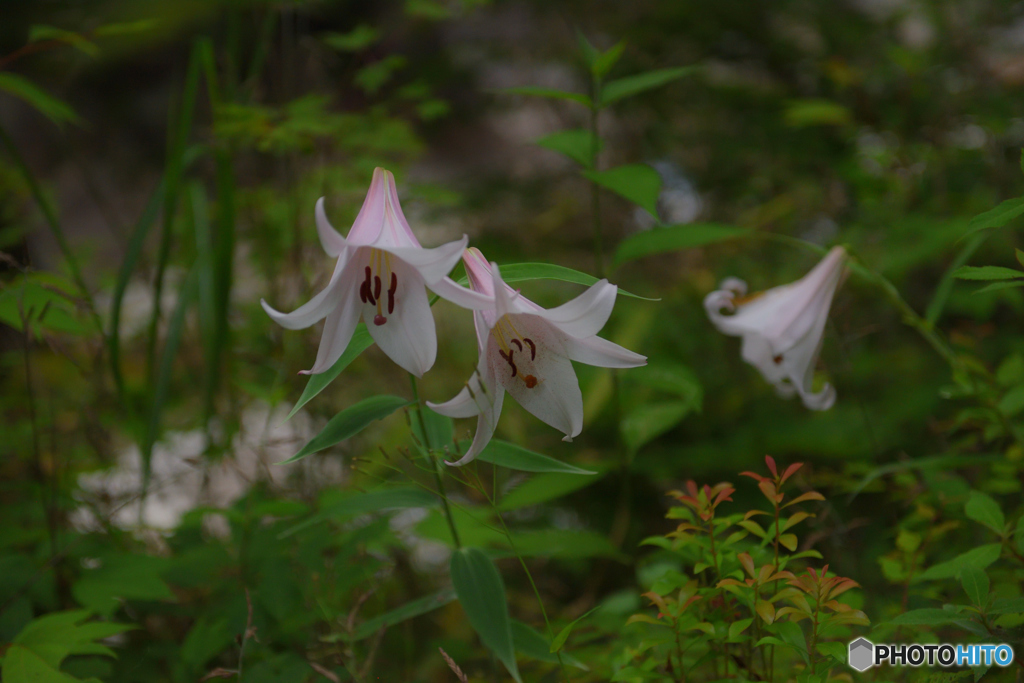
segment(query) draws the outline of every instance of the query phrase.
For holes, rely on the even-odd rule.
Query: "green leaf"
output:
[[[843,643],[835,642],[819,643],[816,647],[820,653],[831,657],[842,664],[846,664],[848,656],[848,645]]]
[[[583,129],[571,129],[553,133],[537,140],[535,144],[550,150],[563,154],[586,168],[593,168],[593,159],[595,154],[594,137],[590,131]],[[601,140],[597,139],[596,150],[600,150],[603,145]]]
[[[620,425],[620,429],[627,449],[634,454],[645,445],[671,429],[693,410],[694,406],[693,402],[683,400],[649,404],[637,408],[623,419]]]
[[[308,442],[296,455],[277,464],[287,464],[295,462],[311,454],[332,446],[353,436],[373,422],[385,418],[401,408],[410,405],[411,401],[398,396],[385,395],[368,398],[342,411],[333,417],[319,434]]]
[[[550,653],[558,653],[564,646],[570,634],[579,623],[595,611],[600,608],[600,605],[593,608],[568,624],[556,635],[550,646]]]
[[[749,229],[710,223],[701,223],[655,227],[649,230],[632,235],[621,242],[616,251],[614,258],[615,265],[646,256],[696,247],[751,235],[753,231]]]
[[[506,94],[543,97],[550,99],[556,99],[572,101],[581,104],[586,107],[590,108],[592,103],[589,97],[583,94],[563,91],[557,89],[531,86],[523,86],[521,87],[508,88],[499,91]]]
[[[561,529],[552,528],[533,531],[512,532],[515,550],[524,557],[547,557],[572,558],[607,557],[622,562],[628,562],[630,557],[620,551],[606,536],[590,530],[580,529]]]
[[[610,71],[619,60],[626,46],[626,41],[622,40],[617,43],[594,59],[590,67],[592,73],[596,78],[601,79]]]
[[[453,444],[454,429],[452,419],[446,416],[441,415],[428,408],[421,408],[417,406],[410,410],[410,423],[413,434],[425,453],[428,447],[433,450],[443,451],[447,447]],[[421,425],[420,416],[421,410],[423,423]],[[426,428],[426,435],[423,431],[423,424]]]
[[[1019,614],[1024,613],[1024,597],[1019,597],[1015,598],[999,598],[995,599],[985,613],[990,615],[1007,614]]]
[[[82,125],[82,121],[72,108],[58,99],[46,93],[22,76],[8,72],[0,72],[0,89],[23,100],[59,126],[66,122]]]
[[[614,102],[666,84],[673,81],[696,72],[698,67],[691,66],[687,67],[664,68],[610,81],[602,88],[600,101],[603,107]]]
[[[853,117],[847,108],[833,101],[822,99],[800,99],[787,103],[783,118],[786,125],[795,128],[825,125],[841,126],[850,123]]]
[[[449,589],[444,589],[435,593],[412,601],[381,615],[369,619],[360,624],[350,639],[347,634],[337,634],[323,639],[328,642],[334,642],[340,640],[351,642],[359,641],[374,635],[382,628],[387,628],[447,605],[456,599],[455,592]]]
[[[338,377],[345,368],[373,343],[364,323],[359,323],[356,327],[348,346],[344,352],[334,364],[325,372],[311,375],[303,392],[293,408],[288,415],[287,419],[293,417],[302,407],[326,388],[332,381]]]
[[[576,30],[577,44],[581,55],[588,70],[593,71],[595,63],[601,54],[586,37],[584,33],[578,28]]]
[[[41,336],[44,332],[83,335],[94,331],[85,321],[81,320],[77,307],[77,298],[68,293],[78,289],[59,276],[43,272],[31,272],[10,281],[0,292],[0,321],[20,332],[26,323],[34,336]]]
[[[536,453],[511,443],[495,439],[490,442],[478,456],[480,460],[511,469],[529,472],[556,472],[574,475],[597,475],[596,471],[586,470],[541,454]]]
[[[344,33],[330,32],[319,35],[320,41],[332,49],[344,52],[360,52],[380,40],[380,31],[367,24],[360,24],[350,32]]]
[[[471,624],[483,642],[505,666],[515,680],[521,683],[516,660],[505,589],[501,576],[491,559],[479,548],[465,547],[456,550],[452,553],[450,568],[452,582],[460,603],[463,607]]]
[[[931,580],[955,578],[959,576],[963,567],[968,565],[983,569],[994,563],[1001,556],[1002,546],[999,542],[979,546],[952,559],[932,566],[917,576],[915,580]]]
[[[990,583],[985,571],[972,565],[965,565],[961,571],[961,583],[966,593],[973,605],[981,608],[985,606],[988,598]]]
[[[981,230],[1002,227],[1018,216],[1024,213],[1024,196],[1004,201],[994,208],[973,218],[968,225],[968,229],[965,236]]]
[[[588,179],[610,190],[645,209],[653,216],[657,217],[657,201],[662,185],[661,177],[652,167],[646,164],[629,164],[602,171],[585,170],[581,173]]]
[[[507,283],[512,283],[546,279],[567,282],[589,286],[599,281],[596,277],[576,270],[555,264],[531,262],[500,265],[501,278]],[[647,301],[660,301],[660,299],[649,298],[640,296],[619,288],[617,294]],[[468,278],[464,276],[458,281],[462,285],[468,284]]]
[[[325,505],[320,512],[281,533],[278,538],[285,538],[316,524],[329,519],[337,520],[356,515],[389,510],[430,507],[438,504],[439,500],[435,494],[421,488],[382,488],[364,492],[345,492],[342,498]]]
[[[107,622],[84,622],[91,614],[86,610],[52,613],[31,621],[14,639],[6,651],[0,669],[0,676],[5,683],[71,683],[78,680],[59,671],[63,660],[72,655],[93,655],[114,656],[113,651],[98,641],[134,628],[130,625]]]
[[[1024,287],[1024,279],[1018,279],[1014,280],[1010,280],[995,282],[980,288],[974,291],[973,294],[978,294],[1007,289]]]
[[[555,664],[559,663],[559,657],[550,651],[550,646],[545,636],[525,623],[513,619],[511,623],[513,640],[516,651],[522,655],[540,661]],[[585,671],[589,671],[588,667],[577,659],[567,654],[562,654],[561,660],[565,663]]]
[[[1017,278],[1024,278],[1024,271],[998,266],[982,266],[978,267],[968,266],[962,266],[954,272],[954,277],[958,279],[971,280],[1005,280]]]
[[[552,500],[590,485],[601,479],[606,471],[600,468],[596,477],[583,477],[576,474],[556,473],[542,473],[530,479],[517,487],[501,499],[497,507],[502,512],[538,504]]]
[[[657,390],[676,395],[690,404],[693,410],[700,411],[702,407],[703,389],[696,375],[687,367],[670,361],[656,360],[645,366],[631,370],[628,377],[633,380]]]
[[[28,42],[33,43],[45,40],[51,40],[61,42],[76,48],[90,57],[96,57],[99,53],[99,48],[91,41],[79,34],[74,32],[47,25],[32,25],[29,30]]]
[[[964,617],[954,612],[941,609],[929,608],[912,610],[898,616],[887,623],[894,625],[941,625],[953,623],[964,620]]]
[[[160,576],[167,564],[159,558],[145,555],[120,555],[104,558],[99,568],[82,572],[82,577],[72,585],[72,595],[83,606],[105,617],[110,617],[121,605],[121,600],[176,601],[175,595]]]
[[[967,517],[990,528],[998,535],[1002,536],[1005,530],[1005,517],[998,504],[989,495],[976,491],[971,491],[969,498],[965,506],[965,513]]]
[[[154,19],[145,19],[136,21],[112,23],[98,27],[93,33],[97,37],[109,37],[131,35],[148,32],[159,26],[159,22]]]

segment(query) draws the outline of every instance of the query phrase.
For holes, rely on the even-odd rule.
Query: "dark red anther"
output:
[[[388,312],[390,316],[393,312],[395,301],[395,296],[397,288],[397,274],[392,271],[390,281],[390,286],[387,293],[388,295]]]
[[[361,300],[364,304],[368,302],[368,287],[365,281],[361,283],[359,292]]]
[[[510,366],[512,370],[512,377],[515,377],[517,374],[517,367],[513,359],[514,351],[510,349],[508,353],[504,351],[499,349],[499,354]]]
[[[365,270],[366,278],[363,284],[368,302],[372,305],[376,305],[376,299],[371,290],[371,268],[366,265]]]
[[[381,314],[377,314],[374,318],[373,322],[377,326],[382,326],[387,322],[387,318]]]
[[[512,338],[511,343],[516,344],[519,350],[522,351],[523,349],[522,343],[517,339],[513,339]]]
[[[382,286],[381,280],[379,276],[374,276],[374,298],[379,300]]]
[[[535,360],[536,354],[536,345],[531,339],[527,338],[523,338],[523,341],[527,343],[530,347],[531,353],[531,360]]]
[[[773,357],[773,360],[775,364],[781,364],[783,361],[783,357],[781,354]]]

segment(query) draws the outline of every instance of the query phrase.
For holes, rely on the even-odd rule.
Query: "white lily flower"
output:
[[[458,261],[468,241],[468,237],[431,249],[423,248],[413,233],[401,209],[393,174],[376,167],[369,191],[347,237],[342,237],[327,221],[322,197],[316,204],[316,224],[321,244],[328,255],[338,259],[328,286],[292,313],[280,313],[261,300],[264,309],[271,318],[287,329],[305,328],[327,318],[315,363],[304,375],[327,371],[344,352],[360,319],[365,320],[370,335],[386,355],[399,365],[416,376],[422,376],[435,362],[437,347],[435,325],[424,287],[459,305],[473,309],[491,306],[490,299],[455,283],[447,275]]]
[[[829,383],[816,393],[811,392],[814,370],[821,348],[825,325],[833,297],[844,272],[846,253],[842,247],[835,247],[806,275],[798,281],[745,298],[746,282],[731,277],[721,283],[721,289],[708,294],[704,301],[705,308],[714,325],[725,334],[742,337],[742,358],[757,368],[769,383],[774,385],[778,394],[787,398],[798,394],[807,408],[814,410],[828,410],[834,403],[837,394]],[[724,316],[723,309],[733,314]]]
[[[502,280],[497,263],[488,263],[478,249],[466,249],[463,257],[471,289],[489,298],[493,306],[473,312],[480,353],[477,368],[463,390],[452,400],[441,404],[427,403],[440,414],[458,418],[478,416],[477,431],[469,449],[461,459],[451,465],[461,466],[473,460],[490,440],[497,424],[506,391],[530,413],[566,434],[564,441],[570,441],[582,431],[583,403],[578,381],[571,360],[601,367],[628,368],[646,364],[646,358],[595,335],[609,319],[617,293],[617,287],[602,279],[567,304],[551,309],[545,309],[528,300]]]

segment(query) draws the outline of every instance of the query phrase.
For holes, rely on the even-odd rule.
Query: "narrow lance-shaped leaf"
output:
[[[1024,196],[1004,201],[996,207],[973,218],[968,225],[968,230],[965,236],[981,230],[1001,227],[1024,213]]]
[[[662,182],[660,175],[651,167],[645,164],[629,164],[602,171],[587,170],[583,172],[584,177],[610,190],[645,209],[653,216],[657,217],[657,200],[661,190]]]
[[[326,388],[332,381],[338,377],[345,368],[373,343],[364,323],[359,323],[356,327],[348,346],[345,351],[328,371],[322,373],[311,375],[303,392],[293,408],[286,417],[290,420],[302,407]]]
[[[586,273],[555,264],[539,263],[516,263],[512,264],[502,264],[501,269],[502,279],[507,283],[512,283],[546,279],[567,282],[589,286],[598,282],[598,278]],[[629,297],[649,301],[660,301],[656,299],[640,296],[619,288],[618,294]],[[468,278],[464,276],[459,279],[459,284],[464,285],[468,284]]]
[[[616,251],[614,259],[616,265],[645,256],[696,247],[751,235],[753,231],[749,229],[710,223],[674,225],[654,228],[631,236],[622,241]]]
[[[982,266],[978,267],[968,266],[962,266],[954,272],[954,277],[959,279],[988,281],[999,280],[1007,280],[1017,278],[1024,278],[1024,271],[998,266]]]
[[[70,106],[40,89],[27,79],[19,75],[7,72],[0,72],[0,89],[23,100],[59,126],[64,123],[72,123],[81,125],[82,121]]]
[[[568,474],[589,475],[596,475],[596,471],[586,470],[541,454],[533,452],[514,444],[495,439],[486,446],[477,459],[511,469],[530,472],[559,472]]]
[[[590,131],[583,129],[569,129],[550,134],[536,141],[537,145],[562,154],[575,161],[586,168],[591,168],[595,150],[595,138]],[[596,151],[601,150],[602,142],[599,138],[596,142]]]
[[[601,89],[601,105],[607,105],[624,98],[632,96],[651,89],[656,88],[678,79],[696,72],[698,67],[691,66],[660,69],[610,81]]]
[[[504,89],[499,92],[507,94],[544,97],[550,99],[557,99],[571,101],[575,102],[589,108],[593,105],[588,96],[580,93],[568,92],[555,89],[531,86],[524,86]]]
[[[333,417],[319,434],[308,442],[296,455],[278,464],[287,464],[295,462],[311,454],[332,446],[353,436],[373,422],[388,416],[397,410],[410,404],[408,400],[397,396],[383,395],[368,398],[342,411]]]
[[[481,549],[466,547],[453,551],[450,567],[453,586],[460,602],[471,624],[483,642],[505,666],[515,681],[521,682],[516,660],[505,590],[500,574],[491,559]]]

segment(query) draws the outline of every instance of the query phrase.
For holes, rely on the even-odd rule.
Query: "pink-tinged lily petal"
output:
[[[372,244],[378,239],[384,224],[387,199],[387,190],[386,186],[390,181],[393,185],[393,178],[388,171],[378,167],[374,171],[371,184],[362,206],[349,232],[347,240],[357,246]]]
[[[427,283],[428,287],[442,298],[464,308],[475,311],[493,308],[493,297],[469,289],[460,285],[450,278],[445,277],[433,283]]]
[[[478,249],[466,249],[463,257],[471,289],[487,297],[492,306],[473,312],[478,341],[479,364],[469,383],[453,400],[434,409],[455,418],[479,415],[477,431],[470,451],[454,465],[464,464],[476,456],[491,438],[499,416],[503,394],[507,391],[529,412],[565,434],[565,440],[570,440],[581,432],[583,419],[583,402],[578,382],[571,360],[609,367],[633,367],[646,363],[645,357],[594,336],[609,317],[618,288],[603,280],[566,305],[546,311],[503,282],[498,265],[487,262]]]
[[[324,199],[322,196],[317,202],[315,206],[315,220],[320,241],[325,252],[332,257],[337,257],[347,249],[347,241],[331,225],[326,216],[324,205]]]
[[[430,285],[444,278],[460,260],[469,238],[464,235],[461,239],[430,249],[419,247],[380,247],[419,271],[426,284]]]
[[[724,281],[721,288],[705,297],[704,305],[713,323],[722,333],[743,337],[742,358],[758,369],[782,397],[799,395],[807,408],[824,411],[834,405],[836,391],[827,383],[817,392],[812,392],[814,370],[822,345],[825,325],[833,297],[844,273],[846,254],[842,247],[835,247],[806,276],[793,283],[780,286],[745,300],[746,283],[732,277]],[[733,314],[724,315],[723,310]]]
[[[556,308],[536,313],[541,317],[557,325],[560,330],[573,337],[580,338],[593,337],[606,324],[614,306],[617,293],[617,286],[610,284],[605,278],[589,287],[585,292],[574,299]]]
[[[463,389],[456,397],[445,403],[437,404],[428,401],[426,405],[436,412],[454,418],[464,418],[478,416],[476,433],[469,449],[458,461],[446,463],[457,467],[466,464],[476,458],[493,436],[502,407],[505,392],[502,386],[496,382],[485,358],[482,358],[480,364]]]
[[[565,434],[564,440],[570,441],[581,432],[583,419],[583,401],[576,374],[562,344],[558,330],[537,317],[526,315],[516,315],[510,319],[510,326],[520,334],[525,346],[521,352],[516,344],[509,344],[508,352],[514,361],[508,362],[501,354],[499,335],[492,335],[487,350],[487,355],[498,381],[519,404],[534,416]],[[531,341],[535,352],[525,342],[526,338]]]
[[[283,327],[292,330],[306,328],[325,318],[337,304],[338,291],[341,286],[340,281],[345,269],[347,252],[343,252],[337,263],[331,279],[326,287],[309,301],[290,313],[282,313],[271,307],[265,300],[261,299],[261,305],[265,311],[272,319]]]
[[[645,356],[638,354],[608,340],[595,336],[584,338],[567,337],[563,340],[568,357],[572,360],[596,367],[619,368],[629,368],[642,366],[646,364],[647,360]]]
[[[406,247],[419,248],[421,245],[410,228],[400,204],[394,177],[389,171],[384,171],[385,176],[383,221],[379,232],[375,237],[373,241],[376,246],[383,248],[399,248]]]
[[[467,241],[466,237],[434,249],[423,249],[412,233],[400,207],[393,175],[378,167],[359,213],[347,238],[335,231],[326,217],[323,198],[317,202],[315,211],[318,234],[326,253],[339,256],[328,287],[291,313],[280,313],[262,301],[264,308],[273,319],[289,329],[307,327],[327,317],[316,361],[310,373],[324,372],[332,366],[344,351],[358,322],[362,317],[378,346],[399,365],[419,377],[434,364],[437,348],[436,332],[426,293],[428,284],[446,298],[474,310],[493,308],[492,298],[460,287],[446,276],[462,255]]]
[[[435,326],[426,293],[425,284],[418,271],[402,261],[396,259],[390,262],[390,284],[376,287],[378,280],[374,278],[374,297],[362,303],[362,317],[371,336],[384,353],[402,368],[419,377],[431,367],[436,359],[437,345]],[[364,271],[374,272],[370,266],[366,265]]]
[[[316,374],[324,372],[334,365],[347,348],[359,319],[359,311],[358,300],[348,297],[341,299],[339,305],[327,316],[322,337],[315,362],[311,369],[299,374]],[[349,288],[354,285],[356,271],[352,268],[348,268],[345,272],[339,282],[339,289]]]

